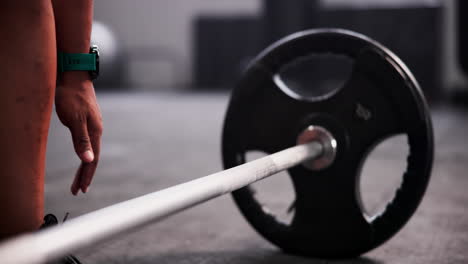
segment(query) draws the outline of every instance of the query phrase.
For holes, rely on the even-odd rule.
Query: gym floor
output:
[[[435,132],[436,150],[432,179],[426,195],[419,209],[403,230],[382,246],[355,260],[329,261],[309,259],[285,254],[258,235],[246,222],[229,196],[219,198],[173,216],[164,221],[75,253],[85,263],[245,263],[260,264],[291,263],[468,263],[468,154],[466,140],[468,133],[468,111],[446,106],[437,106],[432,111]],[[100,93],[98,97],[103,114],[105,127],[100,165],[89,193],[75,197],[70,194],[69,188],[79,162],[74,153],[69,134],[54,114],[49,139],[46,184],[46,213],[54,213],[61,219],[67,211],[72,218],[103,207],[206,175],[221,169],[220,138],[224,113],[229,97],[228,93],[204,94]],[[372,157],[372,162],[365,166],[365,173],[374,177],[364,177],[363,189],[367,190],[367,197],[381,197],[393,192],[391,188],[401,174],[400,162],[405,159],[405,153],[401,154],[400,141],[390,141],[384,149]],[[273,193],[285,192],[283,183],[284,177],[278,175],[268,182],[268,192]],[[385,172],[389,177],[381,177]]]

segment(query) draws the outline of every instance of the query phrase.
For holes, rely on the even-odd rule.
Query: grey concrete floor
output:
[[[420,208],[403,230],[381,247],[366,254],[361,258],[352,260],[328,261],[286,255],[259,236],[244,220],[229,196],[219,198],[132,233],[75,253],[85,263],[266,263],[468,263],[468,155],[466,139],[468,135],[468,112],[448,107],[437,107],[433,112],[436,141],[436,157],[434,165],[432,182]],[[68,211],[73,218],[97,209],[221,170],[220,141],[221,127],[228,98],[228,94],[141,94],[105,93],[98,95],[105,124],[101,162],[89,192],[75,197],[70,194],[69,188],[79,162],[73,150],[68,130],[62,126],[55,115],[52,120],[48,149],[46,181],[46,212],[56,214],[60,219]],[[365,165],[361,185],[366,209],[372,212],[378,211],[384,201],[390,199],[399,181],[407,149],[400,137],[389,141],[372,153]],[[287,177],[276,176],[256,185],[273,210],[285,210],[292,197]]]

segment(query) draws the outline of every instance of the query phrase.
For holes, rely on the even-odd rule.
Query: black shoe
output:
[[[50,226],[54,226],[58,224],[58,220],[56,216],[52,214],[47,214],[44,218],[44,222],[41,226],[40,229],[44,229],[50,227]],[[82,264],[75,256],[71,255],[67,255],[61,259],[54,262],[48,263],[51,264]],[[63,221],[64,223],[68,215],[68,213],[67,213]]]

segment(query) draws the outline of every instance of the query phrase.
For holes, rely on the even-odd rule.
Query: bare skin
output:
[[[65,52],[88,52],[92,13],[92,0],[72,1],[54,1],[59,4],[52,6],[51,0],[7,0],[2,2],[0,12],[0,55],[2,61],[0,65],[0,184],[0,240],[23,232],[34,231],[41,225],[44,214],[44,180],[46,147],[49,126],[56,85],[56,61],[57,45]],[[84,193],[90,184],[99,159],[100,139],[102,131],[102,122],[92,83],[85,72],[70,72],[63,75],[57,88],[55,99],[60,120],[71,129],[75,149],[82,162],[71,188],[73,195],[81,189]],[[70,6],[80,3],[84,8],[79,10],[86,14],[70,23],[67,18],[73,13],[78,13],[76,7],[60,7],[65,2]],[[56,21],[61,24],[57,28],[57,36],[55,28]]]
[[[75,196],[79,190],[86,193],[96,169],[99,159],[102,130],[102,119],[99,107],[95,96],[93,84],[87,72],[74,71],[62,73],[59,77],[59,83],[57,87],[55,99],[57,113],[62,123],[70,129],[74,145],[75,151],[82,161],[71,187],[71,191]],[[53,7],[55,14],[57,41],[57,49],[66,53],[88,53],[90,46],[90,40],[92,21],[92,0],[69,1],[63,0],[53,0]]]

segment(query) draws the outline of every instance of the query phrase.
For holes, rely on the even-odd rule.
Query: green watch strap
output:
[[[70,71],[96,71],[96,54],[84,53],[68,53],[58,52],[57,64],[59,72]]]

